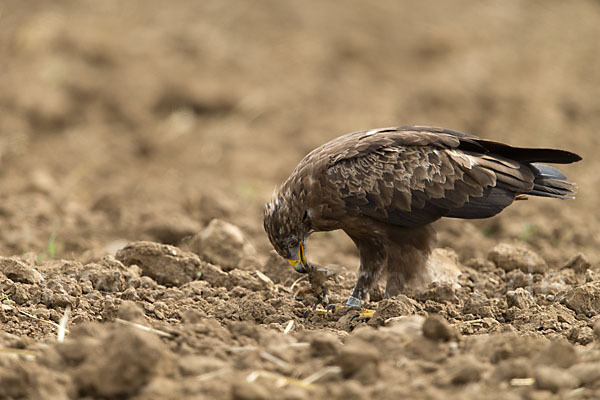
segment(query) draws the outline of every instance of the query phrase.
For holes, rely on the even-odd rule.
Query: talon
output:
[[[354,314],[349,318],[348,322],[349,324],[353,322],[356,319],[360,317],[360,313],[356,313]]]
[[[322,293],[316,296],[317,300],[318,301],[314,304],[313,308],[315,308],[320,305],[328,305],[329,303],[328,294],[327,296],[326,290]]]
[[[368,309],[362,309],[360,313],[360,317],[364,319],[369,319],[373,318],[373,317],[376,312],[376,310]]]
[[[367,309],[360,309],[359,312],[358,312],[354,314],[350,317],[349,322],[350,323],[356,319],[364,320],[368,320],[372,318],[377,310]]]

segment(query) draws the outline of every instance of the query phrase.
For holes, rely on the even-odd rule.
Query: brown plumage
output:
[[[297,271],[306,272],[308,265],[304,256],[305,240],[311,232],[342,229],[355,243],[360,253],[360,267],[357,283],[348,301],[350,306],[360,306],[360,299],[377,281],[383,272],[387,274],[386,298],[401,292],[406,282],[422,269],[431,250],[434,232],[429,224],[442,217],[467,218],[486,218],[497,214],[514,201],[529,195],[569,199],[574,198],[575,188],[557,168],[538,163],[570,163],[582,160],[578,155],[563,150],[519,148],[454,131],[439,128],[415,126],[379,129],[352,133],[333,140],[312,151],[300,162],[291,175],[274,194],[272,201],[265,206],[264,226],[271,242],[279,254],[288,259]]]

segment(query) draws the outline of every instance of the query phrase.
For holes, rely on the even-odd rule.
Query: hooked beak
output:
[[[306,268],[305,267],[307,264],[306,259],[304,253],[303,245],[302,241],[300,241],[298,247],[298,253],[297,258],[293,259],[287,259],[290,264],[297,272],[302,273],[306,273],[308,272]]]

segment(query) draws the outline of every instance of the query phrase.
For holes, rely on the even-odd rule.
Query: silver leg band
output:
[[[357,307],[360,308],[361,306],[361,301],[360,299],[353,296],[350,296],[346,304],[349,306],[353,307]]]

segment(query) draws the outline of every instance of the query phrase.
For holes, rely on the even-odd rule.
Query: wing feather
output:
[[[336,192],[331,195],[346,205],[346,215],[365,215],[384,222],[409,227],[419,226],[433,221],[443,216],[463,218],[482,218],[494,215],[513,202],[517,195],[524,194],[564,198],[573,198],[574,186],[555,168],[541,164],[529,163],[537,160],[562,163],[577,161],[579,156],[562,150],[517,148],[454,131],[439,128],[423,127],[399,127],[352,133],[327,144],[307,156],[306,162],[316,157],[326,162],[324,187]]]
[[[476,164],[469,155],[452,150],[438,149],[431,146],[406,146],[396,147],[394,152],[375,152],[339,161],[328,169],[328,178],[339,191],[340,196],[351,212],[363,214],[379,220],[398,225],[409,226],[417,226],[431,222],[447,214],[453,209],[462,207],[473,197],[483,197],[484,188],[495,184],[495,175]],[[346,175],[352,179],[345,179]]]

